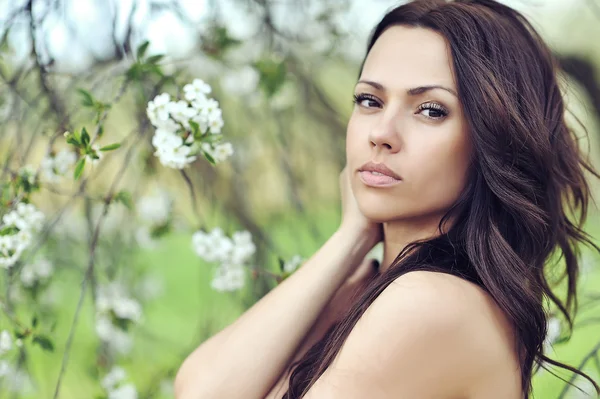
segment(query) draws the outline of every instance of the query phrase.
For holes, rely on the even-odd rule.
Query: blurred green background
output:
[[[345,125],[351,109],[352,90],[370,30],[394,2],[341,0],[284,2],[257,0],[202,1],[99,0],[0,1],[2,40],[0,64],[0,159],[3,165],[3,178],[24,165],[38,165],[49,149],[67,148],[61,133],[86,128],[91,132],[102,126],[102,146],[120,140],[124,146],[85,171],[85,184],[69,179],[43,186],[31,199],[56,224],[38,251],[54,263],[53,280],[33,292],[18,288],[18,269],[7,270],[2,277],[2,301],[27,330],[33,313],[39,316],[39,329],[51,338],[53,352],[24,340],[24,345],[4,357],[22,372],[13,382],[0,375],[0,398],[50,398],[56,395],[57,379],[62,375],[59,398],[101,398],[107,395],[98,382],[114,364],[123,366],[141,398],[172,398],[172,379],[181,362],[201,341],[226,326],[277,283],[265,270],[278,274],[280,261],[298,254],[307,259],[335,230],[339,222],[338,175],[344,163]],[[600,37],[600,7],[591,1],[549,1],[538,4],[515,0],[503,2],[522,10],[542,32],[561,62],[569,110],[586,125],[589,135],[581,144],[594,165],[600,169],[600,49],[592,38]],[[162,167],[153,156],[152,132],[145,115],[146,103],[163,90],[175,95],[195,77],[210,83],[224,113],[224,135],[234,144],[235,154],[229,161],[214,167],[201,158],[184,173]],[[600,381],[600,258],[584,249],[579,313],[573,338],[565,340],[566,330],[555,337],[553,357],[574,366],[585,364],[584,370]],[[248,229],[258,249],[244,289],[234,292],[217,292],[209,287],[216,267],[203,261],[193,252],[191,237],[195,230],[219,226],[229,233]],[[143,319],[130,329],[134,347],[125,354],[114,354],[97,337],[94,294],[100,285],[120,280],[143,306]],[[140,199],[160,189],[173,201],[168,222],[139,234],[145,222]],[[590,398],[572,389],[564,393],[565,382],[543,370],[534,379],[535,398]],[[86,89],[98,102],[112,105],[99,123],[94,110],[84,105],[78,89]],[[586,228],[600,245],[599,212],[594,205]],[[127,199],[111,204],[101,217],[106,192],[124,192]],[[5,313],[0,317],[1,329],[21,331]],[[145,57],[136,58],[136,50],[146,40],[150,41]],[[597,198],[600,193],[600,182],[590,180]],[[93,232],[102,218],[101,233],[95,242]],[[159,54],[166,56],[154,64],[147,58]],[[91,258],[95,266],[92,275],[86,275]],[[136,79],[125,78],[138,65]],[[568,380],[572,375],[556,369],[557,374]]]

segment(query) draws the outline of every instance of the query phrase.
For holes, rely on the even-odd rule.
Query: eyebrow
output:
[[[431,90],[437,89],[441,89],[446,91],[452,94],[457,97],[458,97],[457,93],[454,90],[441,85],[426,85],[424,86],[420,86],[413,88],[407,90],[407,94],[415,96],[419,95]],[[379,83],[371,81],[365,80],[360,80],[356,83],[363,83],[371,86],[381,91],[385,91],[385,87]]]

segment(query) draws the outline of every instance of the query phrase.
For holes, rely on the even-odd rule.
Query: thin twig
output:
[[[600,340],[582,360],[577,369],[581,371],[588,361],[589,361],[599,354],[598,353],[600,350]],[[568,382],[564,387],[559,396],[558,399],[564,399],[569,390],[572,386],[573,383],[578,376],[578,374],[573,373]],[[578,389],[580,388],[575,387]]]
[[[87,289],[87,284],[94,272],[95,264],[95,254],[103,221],[107,214],[117,187],[121,180],[133,156],[133,151],[139,144],[142,140],[137,140],[129,147],[122,165],[111,185],[108,192],[101,215],[96,225],[90,246],[90,253],[85,275],[81,285],[81,291],[71,326],[65,346],[61,367],[57,381],[53,399],[57,399],[59,394],[62,380],[66,370],[75,333]],[[141,137],[145,130],[145,125],[138,131]]]

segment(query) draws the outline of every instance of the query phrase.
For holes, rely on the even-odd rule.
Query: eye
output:
[[[421,104],[418,108],[418,113],[422,113],[424,111],[428,111],[428,115],[423,114],[426,118],[434,120],[440,120],[445,118],[450,112],[443,106],[437,103],[429,102],[431,103],[427,103]]]
[[[366,108],[381,107],[380,100],[376,97],[372,95],[364,93],[360,93],[362,94],[355,94],[353,97],[353,103],[362,107]]]

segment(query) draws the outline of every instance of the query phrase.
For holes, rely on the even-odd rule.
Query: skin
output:
[[[456,200],[465,186],[473,152],[467,125],[458,96],[450,52],[444,37],[431,30],[398,26],[385,31],[369,53],[355,90],[358,100],[347,128],[347,170],[349,182],[356,205],[373,235],[383,225],[384,255],[381,269],[385,271],[405,245],[412,241],[437,235],[440,219]],[[497,398],[521,398],[519,365],[511,326],[503,313],[487,293],[477,286],[459,278],[441,273],[412,272],[400,277],[379,296],[357,323],[335,359],[307,394],[306,398]],[[399,184],[384,188],[367,186],[360,178],[359,169],[368,161],[385,164],[403,179]],[[443,86],[430,90],[410,90],[420,86]],[[426,108],[432,103],[439,104],[443,110]]]
[[[457,92],[450,52],[443,37],[430,30],[397,26],[390,28],[381,35],[367,56],[355,93],[359,98],[348,124],[346,147],[351,186],[360,210],[370,221],[383,223],[385,239],[384,269],[388,267],[398,253],[411,241],[435,235],[440,219],[455,200],[465,185],[472,154],[472,148],[467,126]],[[380,188],[369,187],[361,182],[357,169],[369,161],[385,164],[402,178],[402,182],[392,187]],[[408,94],[409,89],[437,84],[449,90],[437,88],[414,94]],[[433,103],[442,106],[448,114],[435,109],[419,109]]]
[[[377,242],[384,241],[385,253],[382,268],[386,268],[406,243],[435,234],[440,217],[457,197],[465,183],[471,151],[458,99],[440,89],[417,96],[406,96],[406,90],[418,85],[441,84],[455,90],[450,58],[443,38],[427,30],[397,27],[384,32],[369,55],[362,76],[380,84],[379,89],[362,82],[356,91],[369,91],[382,106],[368,102],[356,107],[348,127],[348,165],[340,176],[342,204],[342,222],[336,231],[301,268],[262,298],[233,323],[201,344],[183,361],[175,380],[175,398],[181,399],[228,398],[279,398],[287,388],[287,369],[291,362],[300,358],[344,312],[356,298],[353,294],[362,291],[364,282],[376,272],[365,257]],[[307,394],[306,398],[506,399],[519,397],[520,380],[512,330],[493,300],[477,286],[452,276],[428,272],[411,272],[400,277],[382,292],[357,323],[334,361]],[[395,188],[377,189],[363,186],[356,172],[361,165],[370,160],[385,163],[405,179]],[[426,115],[438,115],[432,111],[416,111],[419,105],[433,100],[443,104],[452,113],[442,122],[426,119]]]

